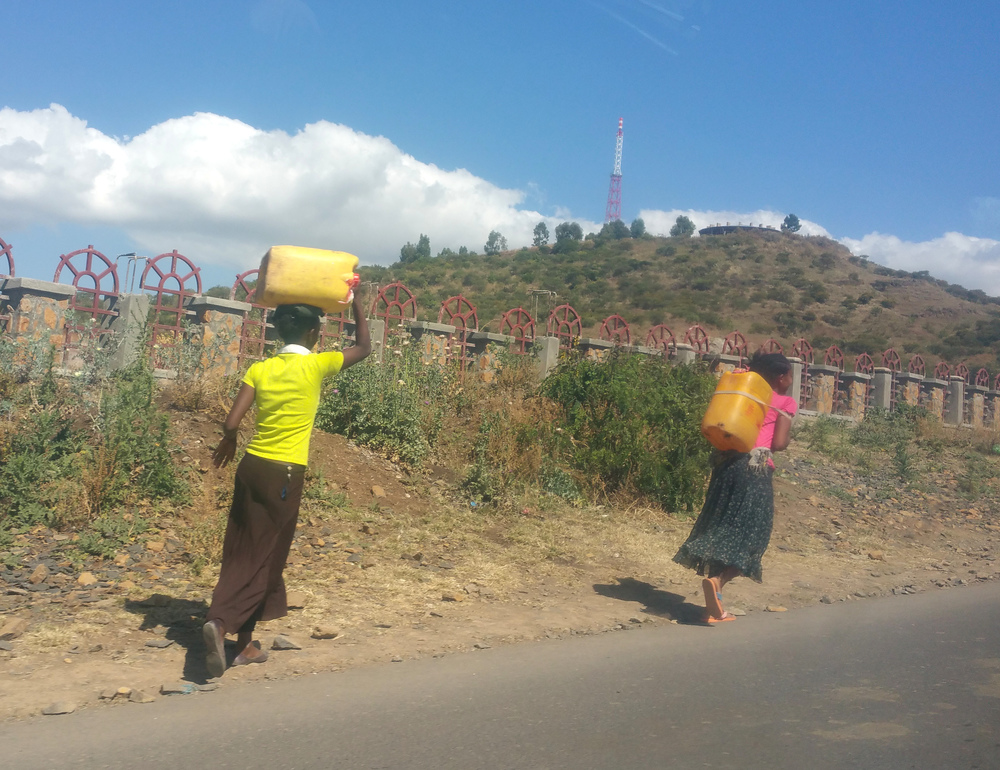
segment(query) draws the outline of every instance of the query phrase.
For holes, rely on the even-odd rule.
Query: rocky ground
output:
[[[259,637],[271,656],[267,663],[231,669],[219,681],[207,678],[200,630],[218,569],[212,560],[221,532],[233,471],[210,468],[208,448],[215,440],[215,423],[194,414],[174,418],[180,441],[178,461],[188,468],[196,491],[191,506],[133,513],[151,526],[130,536],[107,558],[81,557],[77,535],[40,528],[20,535],[0,555],[0,719],[13,719],[171,697],[188,697],[215,688],[433,655],[474,654],[478,649],[548,637],[629,631],[666,623],[703,624],[703,603],[699,579],[669,560],[692,522],[645,509],[601,507],[581,509],[545,497],[528,500],[522,510],[502,514],[478,508],[458,494],[455,474],[440,466],[416,477],[335,435],[315,434],[313,474],[286,576],[294,606],[288,617],[261,625]],[[764,564],[764,584],[739,579],[726,588],[725,605],[736,614],[794,611],[796,607],[959,587],[999,576],[1000,517],[993,481],[998,460],[938,446],[909,458],[909,471],[881,456],[864,461],[818,453],[800,439],[778,463],[775,531]],[[706,633],[739,633],[738,622],[704,629]]]

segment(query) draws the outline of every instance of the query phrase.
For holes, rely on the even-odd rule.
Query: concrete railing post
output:
[[[947,399],[944,412],[944,420],[945,424],[961,427],[964,423],[965,391],[965,382],[964,378],[956,376],[950,376],[946,385],[947,391]]]
[[[143,350],[151,297],[147,295],[124,294],[119,296],[117,305],[118,315],[111,323],[110,327],[113,333],[113,344],[116,346],[111,358],[112,369],[119,370],[130,365],[149,352]]]
[[[804,368],[802,359],[795,357],[789,357],[792,367],[793,382],[790,388],[789,393],[794,399],[797,405],[801,408],[804,405],[800,404],[802,391],[803,369]]]
[[[538,359],[538,365],[540,378],[544,379],[557,366],[560,350],[560,341],[558,337],[545,336],[536,338],[535,342]]]
[[[876,367],[872,376],[871,385],[871,407],[880,408],[887,411],[891,409],[892,403],[893,373],[890,368]]]

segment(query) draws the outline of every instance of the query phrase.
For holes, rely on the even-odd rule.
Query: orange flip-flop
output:
[[[708,612],[710,619],[722,619],[725,613],[721,603],[721,589],[717,578],[705,577],[702,582],[705,598],[706,608]]]
[[[710,624],[729,621],[733,621],[736,619],[734,615],[724,611],[721,617],[716,618],[711,616],[706,620]]]

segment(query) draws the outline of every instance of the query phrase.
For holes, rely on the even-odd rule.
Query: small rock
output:
[[[870,560],[881,561],[885,561],[886,559],[884,552],[880,550],[876,550],[868,553],[868,557]]]
[[[746,616],[746,611],[742,609],[738,608],[730,608],[728,611],[735,616]]]
[[[33,585],[38,585],[44,582],[51,572],[45,564],[39,564],[30,575],[29,582]]]
[[[0,628],[0,640],[5,641],[11,641],[21,636],[29,628],[29,622],[25,619],[17,617],[13,617],[6,621]]]
[[[374,497],[379,498],[385,498],[386,494],[384,490],[381,486],[377,485],[373,485],[371,488],[371,493]]]
[[[148,639],[145,643],[145,646],[153,648],[164,649],[173,645],[175,641],[165,638]]]
[[[79,575],[76,582],[82,587],[88,587],[96,584],[99,582],[95,575],[89,571],[85,571]]]
[[[61,715],[73,713],[76,709],[76,705],[68,701],[58,701],[42,709],[42,715]]]
[[[123,686],[116,689],[116,695],[120,697],[130,697],[133,691],[131,687]]]
[[[196,691],[196,687],[193,683],[181,682],[168,684],[162,684],[160,688],[160,694],[165,695],[190,694]]]
[[[354,553],[349,555],[346,561],[350,563],[360,563],[363,558],[362,554],[358,553]]]
[[[306,605],[307,597],[303,592],[295,591],[288,592],[286,597],[287,607],[290,609],[301,609]]]
[[[88,649],[88,653],[97,653],[103,651],[103,647],[101,644],[97,644]]]
[[[29,591],[25,590],[25,589],[13,586],[11,586],[6,588],[6,594],[16,596],[25,596],[29,595]]]
[[[6,641],[0,641],[0,651],[13,651],[13,646],[10,642]]]
[[[821,603],[828,604],[833,604],[833,600],[829,595],[825,595],[820,598]]]
[[[391,660],[391,662],[395,663],[399,663],[403,662],[403,658],[399,656],[394,656]]]
[[[119,567],[123,567],[127,565],[130,558],[130,555],[126,553],[121,553],[116,555],[114,559],[114,564]]]
[[[113,700],[116,696],[118,694],[116,689],[110,688],[102,691],[98,697],[102,700]]]
[[[786,612],[787,608],[783,606],[773,605],[769,605],[764,609],[768,612]]]
[[[491,649],[491,645],[484,643],[476,643],[472,646],[476,649],[482,650]]]
[[[158,553],[163,551],[165,547],[165,542],[161,541],[148,541],[146,544],[146,549],[151,552]]]
[[[289,638],[280,634],[273,640],[271,648],[273,650],[299,650],[303,648],[299,645]]]
[[[321,640],[330,640],[335,639],[341,635],[341,631],[338,629],[330,627],[316,626],[311,633],[311,638]]]
[[[209,682],[207,683],[194,685],[198,692],[211,692],[217,690],[220,686],[218,682]]]
[[[464,601],[464,596],[460,594],[452,593],[447,593],[442,595],[442,601],[449,602],[460,602]]]
[[[455,566],[453,562],[447,561],[441,561],[438,565],[441,569],[448,570],[454,569]]]
[[[125,580],[118,583],[118,589],[127,591],[135,588],[136,584],[130,580]]]
[[[148,694],[141,690],[133,690],[129,696],[129,701],[135,703],[151,703],[156,700],[154,696]]]

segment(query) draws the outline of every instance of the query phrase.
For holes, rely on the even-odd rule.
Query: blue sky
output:
[[[299,0],[166,2],[3,0],[0,16],[5,41],[0,81],[0,237],[12,245],[18,275],[51,279],[59,255],[92,244],[110,257],[129,250],[152,256],[176,248],[202,267],[206,284],[229,283],[275,242],[353,250],[367,265],[393,262],[402,244],[427,232],[434,252],[463,245],[481,251],[490,230],[499,229],[512,247],[528,244],[534,223],[573,220],[596,230],[604,216],[618,117],[624,118],[622,218],[642,216],[651,232],[665,233],[680,212],[701,226],[720,220],[778,224],[791,211],[807,223],[803,232],[829,235],[877,261],[1000,293],[1000,4],[983,2],[748,3],[686,0],[508,0],[340,3]]]

